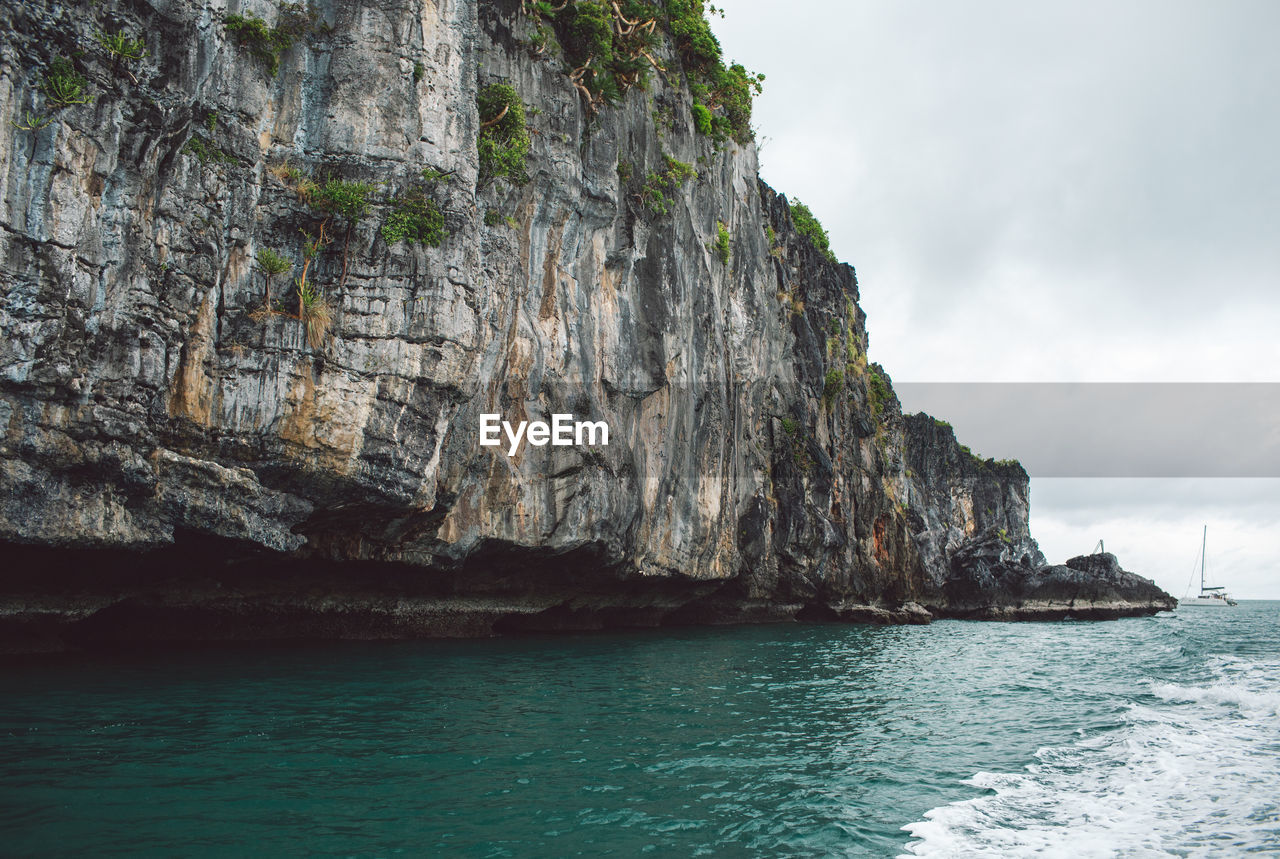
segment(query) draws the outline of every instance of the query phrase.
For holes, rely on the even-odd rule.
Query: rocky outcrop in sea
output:
[[[573,68],[581,32],[532,3],[411,0],[212,5],[176,0],[71,4],[39,0],[0,8],[0,537],[0,638],[26,649],[129,640],[432,636],[793,619],[916,622],[939,616],[995,618],[1114,617],[1172,608],[1169,595],[1103,557],[1048,568],[1028,530],[1028,477],[1019,465],[975,458],[934,418],[902,415],[887,372],[870,361],[855,269],[832,260],[790,202],[758,180],[756,150],[731,99],[720,104],[671,22],[671,8],[643,21],[631,7],[584,3],[574,14],[603,16],[632,56]],[[610,425],[608,447],[524,447],[514,455],[476,443],[481,414],[517,421],[566,413]]]

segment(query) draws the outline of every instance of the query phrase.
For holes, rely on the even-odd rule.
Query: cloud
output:
[[[770,139],[764,154],[764,177],[783,192],[803,198],[827,225],[837,252],[858,266],[873,337],[873,355],[900,377],[929,381],[940,379],[1274,379],[1277,351],[1268,332],[1280,319],[1273,293],[1280,270],[1280,244],[1272,239],[1280,216],[1280,114],[1271,108],[1271,82],[1280,78],[1280,55],[1269,43],[1280,25],[1280,6],[1266,0],[1037,3],[987,2],[944,4],[905,0],[832,4],[801,0],[779,15],[775,4],[727,0],[728,18],[715,24],[729,55],[770,76],[756,110],[757,125]],[[1212,350],[1216,378],[1187,356],[1222,342],[1233,348]]]

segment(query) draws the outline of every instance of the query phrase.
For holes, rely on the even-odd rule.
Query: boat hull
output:
[[[1227,608],[1232,607],[1235,603],[1220,599],[1206,598],[1195,598],[1186,600],[1179,601],[1178,607],[1186,607],[1193,606],[1215,608]]]

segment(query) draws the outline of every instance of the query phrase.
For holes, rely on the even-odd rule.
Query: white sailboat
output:
[[[1205,581],[1205,554],[1207,539],[1207,524],[1202,537],[1201,568],[1201,585],[1200,594],[1195,598],[1179,600],[1179,607],[1188,606],[1221,607],[1237,606],[1237,602],[1231,599],[1227,593],[1224,586],[1206,586]]]

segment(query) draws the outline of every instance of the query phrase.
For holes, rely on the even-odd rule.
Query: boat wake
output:
[[[1213,666],[1214,680],[1203,686],[1154,683],[1142,702],[1131,705],[1120,728],[1080,740],[1070,746],[1042,748],[1024,773],[1008,774],[981,772],[965,783],[992,793],[929,810],[921,821],[902,827],[915,839],[905,847],[905,856],[1158,856],[1280,850],[1280,662],[1256,662],[1223,657]]]

